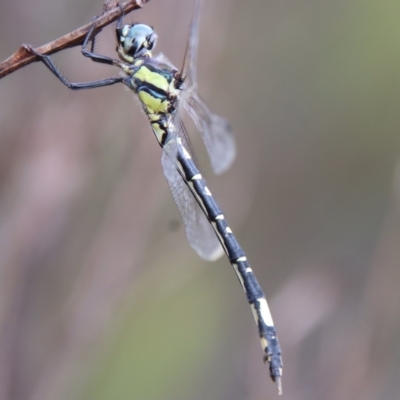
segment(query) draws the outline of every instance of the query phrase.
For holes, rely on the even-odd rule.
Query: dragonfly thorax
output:
[[[150,26],[143,24],[136,23],[131,25],[125,25],[121,28],[117,27],[116,31],[117,37],[117,53],[122,60],[131,64],[136,59],[140,57],[151,57],[151,50],[155,47],[157,39],[157,35]]]

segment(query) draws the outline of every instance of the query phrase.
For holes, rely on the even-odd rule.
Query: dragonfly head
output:
[[[136,59],[140,57],[151,56],[151,50],[155,47],[157,39],[157,35],[151,27],[144,24],[135,23],[131,25],[125,25],[116,29],[118,47],[117,45],[117,52],[119,56],[123,61],[131,63]]]

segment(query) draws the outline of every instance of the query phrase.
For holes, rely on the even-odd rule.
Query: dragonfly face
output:
[[[143,24],[136,23],[131,25],[125,25],[121,27],[118,25],[116,30],[118,46],[117,47],[117,52],[120,58],[125,62],[132,63],[137,58],[151,55],[151,50],[155,47],[157,39],[157,35],[150,26]]]

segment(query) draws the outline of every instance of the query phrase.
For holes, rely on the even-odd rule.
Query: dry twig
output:
[[[77,46],[82,44],[86,36],[92,25],[92,21],[82,27],[75,30],[53,41],[34,49],[39,53],[47,55],[53,54],[64,49]],[[124,3],[119,6],[117,0],[106,0],[103,9],[103,13],[96,21],[96,31],[101,29],[118,19],[121,14],[121,10],[125,15],[131,11],[142,7],[143,4],[148,2],[150,0],[130,0]],[[20,68],[33,62],[38,61],[38,57],[29,52],[21,45],[16,52],[0,64],[0,79]]]

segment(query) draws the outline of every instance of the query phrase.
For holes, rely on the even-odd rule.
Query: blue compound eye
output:
[[[157,36],[153,29],[149,26],[144,24],[134,24],[132,25],[126,25],[121,29],[117,30],[117,38],[122,50],[125,54],[134,58],[139,57],[150,51],[155,47]]]

